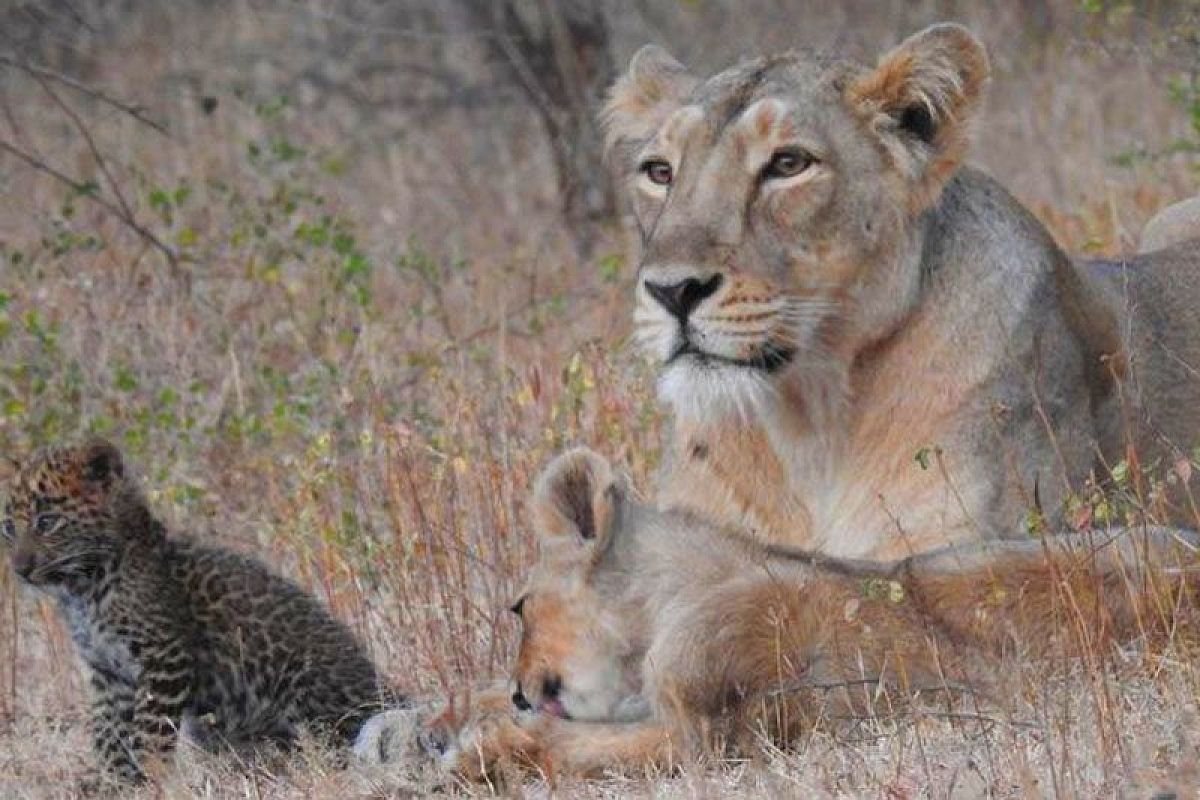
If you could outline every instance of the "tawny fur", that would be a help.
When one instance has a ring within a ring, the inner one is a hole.
[[[1154,643],[1189,629],[1196,595],[1195,537],[1163,529],[961,546],[905,560],[892,568],[781,552],[685,514],[659,512],[634,502],[602,458],[584,449],[562,455],[544,473],[534,497],[535,519],[555,521],[539,531],[540,554],[518,605],[524,629],[513,679],[523,714],[506,705],[507,694],[495,691],[428,723],[442,765],[468,777],[480,777],[504,760],[545,772],[585,775],[613,768],[669,767],[718,743],[743,753],[764,737],[784,747],[820,720],[901,706],[915,693],[970,700],[973,709],[1002,703],[1004,676],[995,669],[1008,656],[1045,662],[1047,669],[1081,655],[1104,657],[1114,644],[1139,639]]]
[[[690,511],[770,542],[842,557],[894,560],[955,543],[1021,537],[1032,513],[1052,530],[1063,529],[1070,495],[1132,453],[1162,470],[1190,451],[1200,435],[1200,281],[1200,248],[1181,245],[1118,262],[1071,262],[1040,223],[992,178],[962,163],[990,73],[984,48],[964,27],[940,24],[916,34],[882,57],[875,68],[803,51],[747,61],[706,80],[697,80],[657,47],[641,52],[612,90],[605,114],[610,155],[629,198],[640,245],[635,338],[661,367],[660,394],[675,414],[656,502],[663,508]],[[715,276],[721,282],[680,321],[647,286],[710,285]],[[1194,514],[1182,490],[1168,497],[1167,518],[1195,526]],[[770,170],[779,153],[800,155],[804,169],[781,177]],[[652,181],[645,164],[669,165],[670,181]]]

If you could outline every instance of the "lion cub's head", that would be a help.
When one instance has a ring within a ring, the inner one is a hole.
[[[513,699],[519,708],[532,708],[556,716],[584,720],[628,719],[643,712],[640,696],[640,655],[644,647],[638,621],[627,607],[626,586],[629,580],[618,552],[626,528],[642,510],[626,499],[627,489],[602,457],[583,448],[560,455],[542,472],[533,495],[533,517],[539,544],[539,558],[512,610],[521,617],[523,628],[515,672],[516,688]]]
[[[775,390],[782,376],[809,373],[891,332],[911,307],[920,280],[914,222],[935,200],[964,157],[968,128],[989,76],[984,47],[963,27],[946,24],[921,31],[884,56],[873,69],[800,51],[746,62],[704,81],[697,80],[659,47],[642,48],[613,89],[605,112],[609,153],[624,179],[643,244],[635,320],[641,345],[664,366],[662,391],[676,409],[711,415],[720,399],[742,406]]]

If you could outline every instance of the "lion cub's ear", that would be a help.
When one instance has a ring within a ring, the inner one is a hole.
[[[910,209],[914,214],[935,202],[946,182],[961,163],[969,143],[970,126],[991,72],[984,47],[968,29],[956,24],[938,24],[913,35],[883,57],[876,68],[853,81],[846,89],[847,102],[877,131],[897,168],[913,182]]]
[[[609,154],[623,142],[645,138],[654,133],[669,113],[677,108],[698,82],[687,70],[664,49],[656,45],[645,45],[633,56],[627,71],[609,90],[608,99],[601,114],[601,122],[606,132],[605,151]]]
[[[536,484],[533,500],[533,513],[535,529],[542,543],[556,548],[584,546],[591,550],[602,550],[610,538],[622,492],[622,488],[609,463],[603,457],[588,449],[578,448],[560,455],[545,468]]]

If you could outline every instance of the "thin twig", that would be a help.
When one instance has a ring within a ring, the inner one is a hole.
[[[78,113],[59,96],[53,89],[48,80],[35,74],[34,78],[51,99],[68,118],[83,139],[93,157],[96,162],[97,166],[108,182],[112,193],[126,218],[133,218],[135,214],[121,191],[120,186],[90,131]]]
[[[125,213],[122,208],[95,191],[94,184],[76,179],[7,141],[0,138],[0,151],[7,152],[30,167],[51,177],[89,199],[111,214],[140,236],[145,241],[163,253],[174,270],[179,266],[178,257],[174,250],[143,225],[135,218]]]
[[[138,121],[165,136],[171,135],[166,125],[147,116],[143,108],[120,100],[101,90],[81,82],[76,79],[42,66],[25,61],[10,54],[0,54],[0,63],[25,72],[35,78],[51,80],[66,86],[123,112]]]

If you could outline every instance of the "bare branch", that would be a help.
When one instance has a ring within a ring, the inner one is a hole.
[[[83,83],[71,77],[39,65],[33,64],[10,54],[0,53],[0,63],[25,72],[36,79],[54,81],[119,110],[152,129],[165,136],[170,136],[166,125],[147,116],[143,108],[120,100],[101,90]]]
[[[45,92],[68,118],[84,140],[98,167],[109,183],[111,190],[125,217],[131,219],[135,216],[132,209],[126,200],[114,175],[108,165],[107,160],[103,155],[86,125],[76,112],[56,93],[45,78],[35,74],[34,78]]]
[[[86,197],[115,217],[165,256],[172,269],[178,270],[179,264],[178,256],[173,249],[121,207],[96,192],[92,183],[74,178],[33,155],[7,141],[0,139],[0,151],[7,152],[33,169],[49,176],[72,189],[82,196]]]

